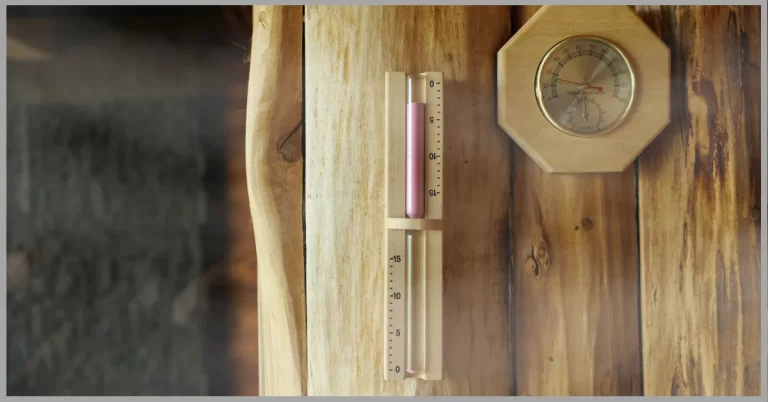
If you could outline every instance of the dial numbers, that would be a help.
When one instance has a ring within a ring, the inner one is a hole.
[[[566,39],[554,46],[545,56],[539,66],[535,81],[535,91],[539,108],[550,123],[565,133],[580,136],[591,136],[603,134],[618,126],[630,110],[634,96],[635,78],[629,62],[623,53],[614,45],[603,39],[592,37],[578,36]]]

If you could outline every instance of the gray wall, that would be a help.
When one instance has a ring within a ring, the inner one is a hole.
[[[205,395],[218,392],[210,379],[226,371],[225,301],[212,301],[222,306],[216,317],[210,317],[210,271],[222,263],[226,242],[224,192],[224,106],[207,92],[206,60],[216,43],[187,41],[112,25],[104,18],[67,16],[55,29],[22,17],[9,23],[16,38],[45,51],[52,58],[47,61],[8,61],[8,395]]]

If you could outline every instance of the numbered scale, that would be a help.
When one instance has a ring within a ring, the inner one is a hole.
[[[565,38],[546,53],[537,71],[535,82],[536,98],[542,113],[553,126],[565,133],[578,136],[600,135],[608,132],[619,125],[630,111],[634,97],[635,77],[630,63],[627,57],[614,43],[598,37],[582,35]]]
[[[443,241],[442,227],[444,187],[444,122],[443,107],[444,89],[442,72],[432,72],[408,74],[401,72],[388,72],[385,76],[386,192],[385,257],[386,287],[384,352],[385,380],[401,380],[410,378],[426,380],[438,380],[442,378],[442,287]]]

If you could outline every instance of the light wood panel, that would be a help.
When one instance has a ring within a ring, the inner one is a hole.
[[[303,159],[301,153],[302,115],[302,6],[253,6],[253,35],[250,60],[246,123],[246,142],[245,146],[248,189],[253,224],[258,266],[259,391],[259,395],[306,395],[306,344],[302,209]]]
[[[639,11],[672,49],[673,121],[642,156],[639,165],[639,214],[641,247],[643,356],[646,395],[760,395],[760,292],[759,247],[760,149],[760,80],[759,76],[760,12],[758,7],[700,7],[641,7]]]
[[[510,370],[506,298],[508,245],[509,141],[494,123],[495,53],[509,37],[509,7],[306,7],[305,25],[307,125],[306,150],[306,228],[308,389],[309,395],[507,395],[510,391]],[[384,211],[384,73],[388,71],[443,71],[446,82],[445,114],[446,164],[444,218],[444,380],[432,382],[385,382],[383,373],[384,275],[383,257]]]
[[[515,382],[517,395],[640,395],[642,390],[640,357],[637,255],[637,236],[635,218],[635,174],[633,166],[620,173],[596,174],[547,174],[516,145],[514,149],[513,244],[514,284],[515,305],[513,319],[515,346]],[[534,12],[528,5],[513,8],[517,24]]]

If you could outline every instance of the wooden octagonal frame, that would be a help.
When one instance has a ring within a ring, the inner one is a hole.
[[[628,6],[544,6],[498,51],[498,123],[508,135],[547,172],[564,173],[618,172],[625,170],[655,137],[668,125],[670,118],[670,50]],[[556,128],[546,119],[537,102],[534,89],[535,76],[541,60],[550,49],[565,38],[578,35],[597,36],[613,42],[623,51],[633,67],[636,83],[632,109],[620,125],[602,136],[580,137],[569,135]]]

